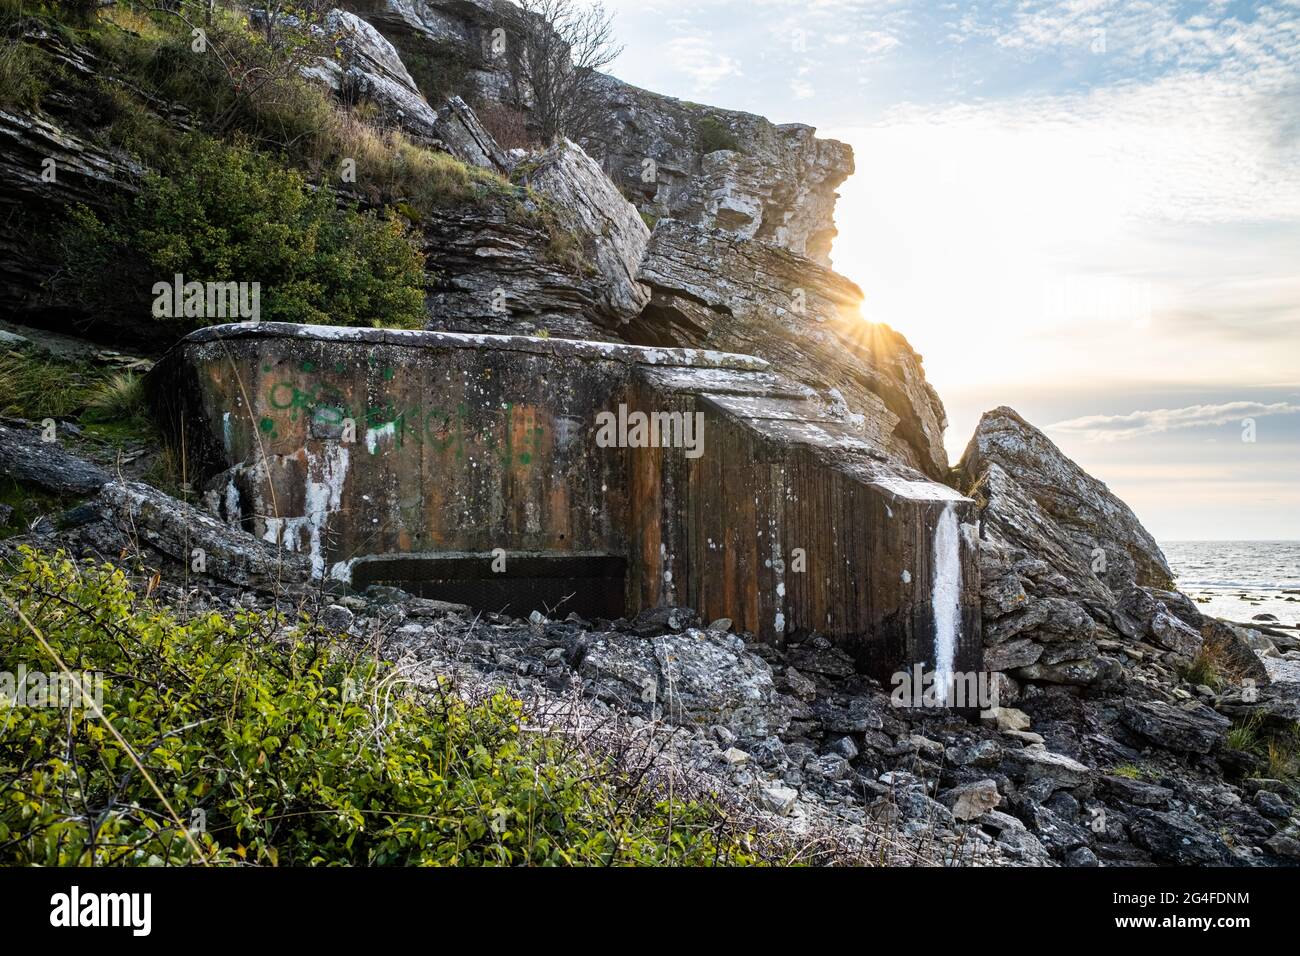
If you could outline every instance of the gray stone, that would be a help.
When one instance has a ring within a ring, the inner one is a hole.
[[[1254,803],[1256,807],[1263,815],[1277,819],[1288,819],[1291,814],[1291,806],[1277,794],[1268,790],[1261,789],[1255,793]]]
[[[1228,865],[1232,860],[1231,853],[1220,837],[1203,826],[1180,813],[1141,809],[1136,811],[1129,825],[1131,838],[1135,844],[1151,852],[1157,860],[1182,865]]]
[[[862,733],[869,730],[880,730],[883,726],[883,720],[879,708],[872,699],[864,697],[850,698],[846,703],[838,703],[830,701],[819,701],[814,708],[814,716],[828,732],[840,734],[851,733]]]
[[[100,467],[66,451],[59,441],[46,442],[42,440],[43,431],[39,428],[24,429],[0,424],[0,475],[22,483],[34,485],[59,494],[90,494],[97,491],[110,480],[111,476]]]
[[[785,787],[770,787],[760,790],[760,802],[764,808],[776,814],[785,816],[792,814],[798,795],[798,791],[794,789]]]
[[[327,630],[335,632],[346,632],[354,620],[354,613],[346,607],[335,604],[327,607],[317,617],[318,623]]]
[[[1265,845],[1268,850],[1277,856],[1291,861],[1300,861],[1300,840],[1283,834],[1278,834],[1266,841]]]
[[[1190,753],[1208,754],[1222,743],[1231,724],[1230,720],[1198,702],[1190,702],[1178,707],[1158,701],[1147,701],[1128,705],[1122,711],[1120,719],[1124,725],[1153,743],[1166,749]]]
[[[1150,783],[1115,775],[1101,775],[1098,781],[1100,787],[1122,804],[1166,809],[1174,793],[1170,789]]]
[[[1041,751],[1025,749],[1018,751],[1008,751],[1007,756],[1010,761],[1021,770],[1026,781],[1044,781],[1051,784],[1053,788],[1071,788],[1082,785],[1090,780],[1092,772],[1087,766],[1065,755],[1045,750]]]
[[[734,747],[730,747],[721,754],[723,762],[731,766],[739,766],[749,762],[750,755],[746,752]]]
[[[1194,658],[1201,648],[1203,641],[1202,634],[1166,611],[1158,611],[1151,620],[1150,629],[1151,634],[1157,644],[1183,657]]]
[[[859,748],[851,737],[847,736],[841,736],[831,743],[829,747],[830,751],[850,761],[856,758],[859,754]]]
[[[311,576],[311,566],[303,556],[286,550],[221,521],[205,511],[171,497],[143,483],[113,481],[104,485],[91,505],[103,521],[87,526],[80,532],[106,554],[132,550],[141,545],[177,563],[192,567],[195,549],[203,550],[205,574],[216,580],[246,588],[268,589],[305,583]]]
[[[650,232],[634,206],[626,200],[597,164],[578,145],[563,139],[535,160],[528,182],[551,201],[561,212],[566,222],[588,245],[587,256],[600,278],[600,307],[622,323],[639,314],[650,298],[648,289],[637,281],[636,275],[650,237]]]
[[[1066,865],[1073,867],[1098,867],[1100,863],[1095,853],[1087,847],[1080,846],[1070,851],[1066,854],[1065,861]]]
[[[1034,664],[1043,654],[1043,646],[1028,639],[1017,639],[986,647],[984,654],[984,666],[991,671],[1003,671]]]
[[[1001,799],[995,780],[985,779],[953,788],[939,795],[939,800],[949,807],[955,819],[959,821],[974,820],[1000,805]]]
[[[816,698],[816,683],[804,676],[795,667],[787,667],[782,675],[783,686],[788,689],[790,694],[800,700],[810,702]]]

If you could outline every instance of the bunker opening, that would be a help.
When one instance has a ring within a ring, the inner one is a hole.
[[[536,609],[548,617],[563,618],[573,611],[585,618],[615,619],[626,615],[626,559],[618,555],[603,554],[503,553],[476,553],[387,555],[360,559],[352,569],[352,586],[360,591],[372,585],[397,587],[419,597],[463,604],[480,611],[503,612],[524,618]]]

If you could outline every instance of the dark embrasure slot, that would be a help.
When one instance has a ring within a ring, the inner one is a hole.
[[[491,553],[395,555],[360,559],[352,568],[352,585],[359,591],[373,585],[396,586],[416,596],[465,604],[477,610],[503,612],[523,618],[535,609],[549,616],[563,617],[571,611],[585,617],[618,618],[625,614],[625,586],[626,560],[622,556],[599,554],[532,553],[506,553],[503,570],[492,570],[502,564]]]

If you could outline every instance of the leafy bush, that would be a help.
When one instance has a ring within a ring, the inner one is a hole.
[[[0,619],[0,667],[53,671],[55,655],[70,671],[102,673],[102,720],[92,708],[18,706],[0,715],[0,862],[23,864],[139,864],[196,862],[275,864],[700,864],[753,862],[715,807],[647,798],[639,785],[540,734],[521,732],[521,704],[501,694],[477,705],[463,702],[445,687],[422,696],[391,667],[340,651],[333,638],[247,611],[228,618],[212,612],[186,621],[134,593],[122,571],[22,550],[7,580],[0,574],[0,599],[10,605]]]
[[[740,145],[735,135],[727,126],[712,116],[707,116],[701,120],[698,126],[698,132],[702,152],[706,154],[720,150],[729,150],[740,151]]]
[[[423,322],[423,260],[406,228],[396,219],[337,206],[332,189],[309,190],[303,175],[246,146],[225,144],[202,135],[190,135],[180,145],[185,160],[169,176],[151,174],[128,212],[107,224],[85,208],[75,213],[65,244],[69,265],[68,288],[90,293],[87,304],[105,300],[147,314],[154,284],[181,273],[186,281],[260,283],[260,317],[265,320],[352,325],[383,324],[416,328]],[[167,319],[185,328],[226,319]],[[121,265],[135,262],[134,275]]]

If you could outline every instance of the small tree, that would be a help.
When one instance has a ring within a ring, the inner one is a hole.
[[[542,142],[548,145],[561,135],[576,140],[600,131],[607,106],[600,92],[599,71],[617,58],[623,48],[614,44],[612,17],[599,2],[589,6],[570,0],[518,0],[506,26],[506,58],[517,101],[531,104],[532,118]]]

